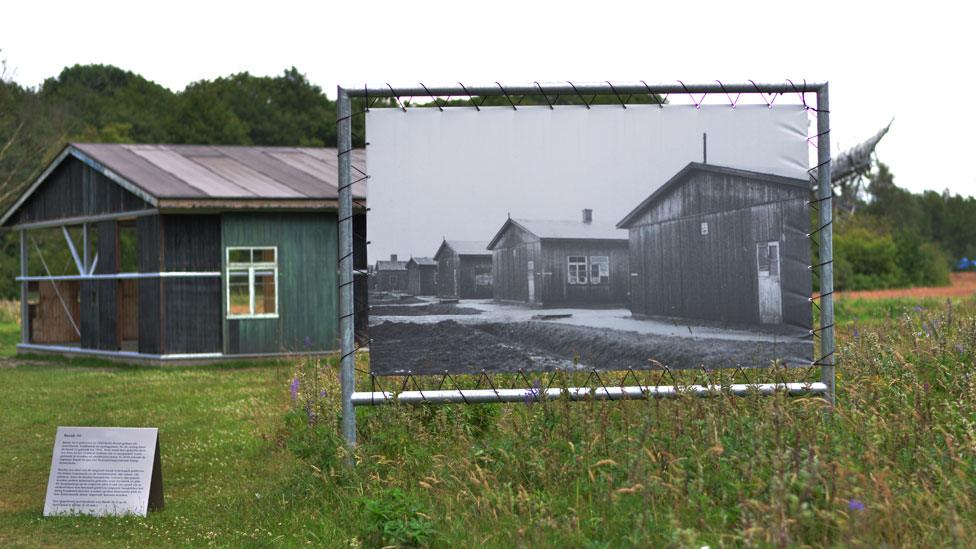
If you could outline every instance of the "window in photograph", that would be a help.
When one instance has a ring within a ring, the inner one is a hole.
[[[588,280],[587,273],[587,258],[584,256],[568,256],[568,284],[574,285],[583,284],[587,284]]]
[[[227,269],[226,273],[227,295],[227,318],[264,318],[277,316],[277,283],[278,279],[277,248],[273,247],[247,248],[227,248]]]
[[[589,256],[589,276],[591,284],[609,284],[609,266],[610,264],[608,256]]]

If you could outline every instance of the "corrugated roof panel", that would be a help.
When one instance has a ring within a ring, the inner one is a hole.
[[[192,160],[230,181],[263,198],[307,198],[305,194],[299,192],[292,188],[280,183],[253,169],[227,156],[192,156]]]
[[[555,220],[541,220],[511,219],[516,223],[541,238],[586,239],[627,240],[628,232],[609,225],[598,223],[585,223],[581,221]]]
[[[323,155],[309,154],[313,149],[305,149],[301,150],[269,150],[265,153],[290,166],[323,181],[335,180],[337,186],[337,170],[338,164],[337,155],[333,155],[333,164],[328,163]],[[362,197],[366,195],[366,189],[365,180],[353,184],[352,191],[355,196]],[[352,180],[355,181],[363,176],[355,170],[352,170]],[[355,158],[351,159],[356,166]],[[365,171],[362,165],[358,166]]]
[[[335,200],[338,194],[337,153],[335,148],[258,147],[236,146],[180,145],[71,144],[75,148],[157,199],[192,199],[197,198],[238,199],[258,198],[287,200],[300,199]],[[363,177],[358,170],[365,170],[365,150],[357,149],[349,153],[354,167],[353,180]],[[362,181],[353,185],[353,197],[366,198],[366,183]]]
[[[133,153],[122,145],[114,144],[74,144],[73,146],[96,161],[156,198],[175,196],[180,197],[198,197],[205,196],[204,192],[197,188],[189,185],[172,174],[162,170],[146,159]]]
[[[135,154],[144,158],[161,169],[175,176],[190,185],[204,192],[207,196],[225,198],[230,197],[249,198],[260,196],[222,177],[182,155],[166,147],[150,145],[130,145],[125,147]]]
[[[432,258],[428,257],[413,257],[410,261],[420,266],[437,266],[439,263]]]
[[[459,255],[491,255],[492,252],[487,249],[488,241],[457,240],[447,240],[446,243],[451,248]]]

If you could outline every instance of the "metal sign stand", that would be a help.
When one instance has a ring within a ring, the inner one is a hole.
[[[338,88],[339,260],[340,371],[342,394],[342,432],[348,448],[353,449],[356,441],[355,406],[397,402],[465,403],[516,402],[541,396],[540,389],[470,389],[388,392],[355,392],[354,282],[352,217],[354,211],[350,154],[352,147],[351,98],[361,98],[368,103],[370,99],[385,98],[399,101],[399,97],[428,97],[436,102],[438,97],[467,97],[478,110],[477,97],[505,97],[514,110],[519,110],[511,96],[542,95],[552,109],[551,97],[578,96],[589,109],[585,96],[604,95],[617,96],[623,109],[631,95],[652,95],[689,94],[697,107],[707,94],[725,94],[733,108],[740,94],[760,94],[770,107],[767,95],[797,93],[805,100],[805,93],[815,93],[817,117],[818,164],[810,173],[819,195],[810,203],[818,205],[820,225],[809,236],[819,236],[820,263],[810,269],[819,269],[821,293],[810,301],[820,301],[820,326],[809,333],[820,336],[820,358],[810,363],[821,368],[821,383],[782,383],[722,386],[713,384],[682,387],[673,386],[553,388],[541,389],[549,399],[567,394],[574,400],[593,398],[607,400],[670,397],[686,391],[699,396],[765,394],[786,391],[793,395],[821,394],[832,404],[835,397],[832,244],[832,187],[830,183],[829,108],[827,83],[737,84],[701,84],[615,85],[609,84],[579,85],[567,84],[504,87],[500,84],[485,86],[414,87],[395,90],[391,87]],[[691,94],[702,94],[700,100]]]

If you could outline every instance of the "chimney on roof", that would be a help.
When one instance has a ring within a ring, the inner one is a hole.
[[[391,262],[397,262],[398,256],[397,258],[397,254],[391,254],[390,257]]]
[[[592,209],[587,208],[582,210],[582,222],[586,224],[588,224],[592,222]]]

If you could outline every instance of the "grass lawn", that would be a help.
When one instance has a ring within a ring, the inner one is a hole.
[[[842,300],[838,303],[839,355],[838,406],[828,414],[821,400],[780,396],[601,403],[541,402],[491,406],[382,407],[359,410],[360,444],[354,473],[340,467],[335,368],[282,363],[176,368],[127,367],[91,360],[36,359],[26,362],[0,361],[0,546],[380,546],[384,544],[606,547],[629,546],[970,545],[976,533],[976,300],[933,301]],[[146,518],[41,518],[55,430],[58,425],[159,426],[167,508]],[[7,356],[18,333],[16,324],[0,324],[1,356]],[[297,406],[288,393],[297,370]]]

